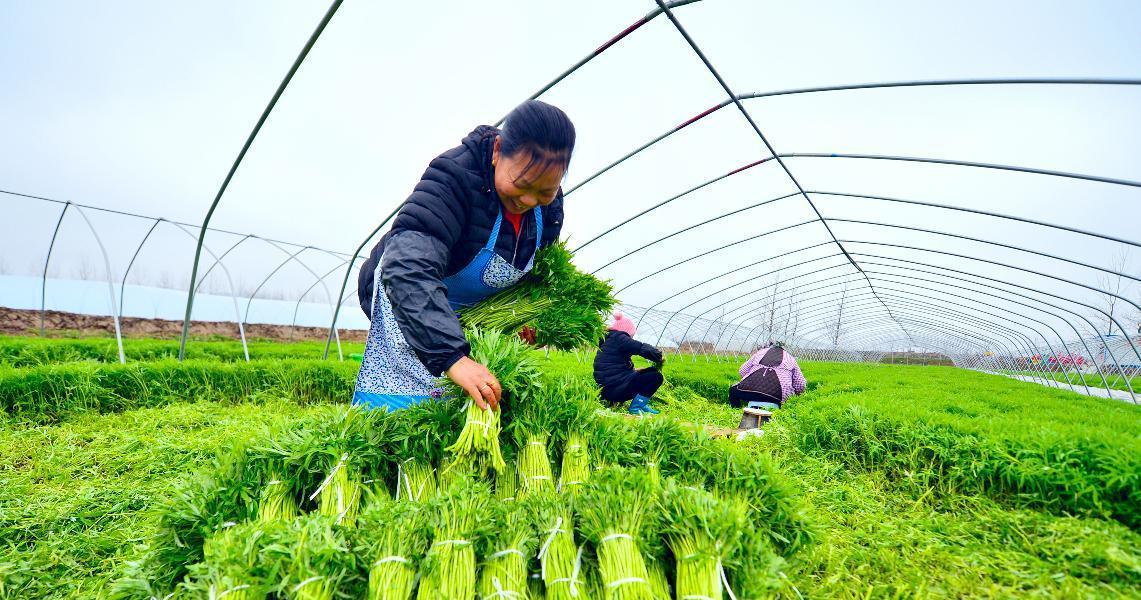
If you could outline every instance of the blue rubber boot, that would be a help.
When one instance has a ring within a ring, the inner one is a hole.
[[[640,395],[634,395],[628,412],[633,415],[639,415],[646,414],[655,415],[661,412],[649,406],[650,398]]]

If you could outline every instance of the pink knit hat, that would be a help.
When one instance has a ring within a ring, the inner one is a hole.
[[[635,323],[620,312],[615,312],[613,318],[613,322],[609,325],[608,329],[626,333],[632,337],[635,335],[636,330]]]

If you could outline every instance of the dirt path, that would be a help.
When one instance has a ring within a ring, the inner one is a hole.
[[[45,314],[45,329],[49,335],[114,335],[114,326],[112,318],[108,316],[87,315],[48,310]],[[253,323],[244,325],[247,338],[280,341],[315,340],[324,341],[329,331],[323,328],[264,324]],[[125,337],[140,337],[164,339],[177,339],[181,334],[182,321],[125,317],[120,322]],[[0,334],[24,335],[38,332],[40,327],[40,311],[0,307]],[[236,322],[192,321],[191,336],[239,339],[239,332]],[[339,329],[341,340],[363,342],[368,331],[354,329]]]

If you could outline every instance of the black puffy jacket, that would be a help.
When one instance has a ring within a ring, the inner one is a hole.
[[[651,345],[637,341],[625,332],[611,330],[601,342],[594,361],[594,375],[596,383],[602,388],[601,392],[603,399],[612,400],[621,397],[635,373],[632,356],[638,355],[654,362],[661,362],[663,357],[661,351]]]
[[[358,298],[362,309],[371,320],[375,271],[383,256],[381,267],[384,288],[400,330],[421,361],[433,375],[440,375],[469,351],[460,323],[448,303],[443,279],[462,270],[486,244],[502,205],[493,184],[492,149],[498,130],[489,126],[479,126],[462,140],[462,144],[433,159],[412,193],[398,212],[391,229],[373,249],[361,269],[358,278]],[[518,237],[510,225],[501,226],[495,248],[497,254],[522,269],[532,257],[535,240],[534,214],[531,210],[522,220]],[[561,188],[554,201],[542,209],[544,226],[540,243],[544,247],[558,240],[563,220],[563,198]]]

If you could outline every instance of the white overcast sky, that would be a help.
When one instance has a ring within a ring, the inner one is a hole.
[[[198,223],[256,119],[328,4],[314,1],[81,2],[11,0],[0,4],[0,189]],[[563,70],[656,6],[644,0],[390,2],[346,0],[284,95],[237,174],[212,222],[221,228],[349,253],[406,196],[432,157],[453,146],[476,125],[493,122]],[[790,2],[706,0],[674,11],[736,93],[865,82],[996,77],[1141,78],[1141,2]],[[888,154],[992,162],[1141,181],[1141,86],[1035,86],[848,91],[746,101],[747,108],[777,151]],[[567,180],[570,186],[645,141],[726,98],[724,93],[667,19],[658,16],[542,97],[566,110],[576,124],[580,142]],[[786,163],[806,189],[900,197],[1014,214],[1135,240],[1141,239],[1141,189],[1011,173],[905,163],[795,158]],[[564,233],[574,247],[617,222],[681,191],[765,156],[767,151],[736,109],[728,106],[569,196]],[[817,223],[708,255],[622,291],[626,303],[670,309],[717,316],[720,303],[771,281],[757,275],[782,266],[785,278],[840,263],[833,256],[800,267],[794,264],[838,252],[831,244],[757,265],[758,261],[831,238]],[[1099,277],[1092,271],[1001,248],[838,221],[831,226],[858,260],[876,262],[872,254],[942,265],[1096,304],[1090,290],[985,264],[861,242],[920,246],[1015,263],[1093,285]],[[814,195],[824,217],[897,223],[979,237],[1108,266],[1122,245],[947,211]],[[680,228],[796,190],[775,161],[702,189],[600,240],[580,253],[578,263],[589,269]],[[619,287],[699,252],[814,217],[803,197],[795,196],[680,235],[600,271]],[[41,263],[60,207],[0,194],[0,268],[25,274]],[[191,259],[188,235],[163,226],[135,268],[142,274],[186,279]],[[120,275],[151,222],[91,213]],[[94,244],[74,214],[62,228],[54,274],[68,278],[93,258]],[[226,259],[247,288],[257,284],[286,255],[264,244],[248,243]],[[307,273],[291,264],[274,283],[291,290],[305,289]],[[306,251],[314,270],[326,273],[338,263],[316,251]],[[241,238],[216,235],[207,242],[219,253]],[[1141,276],[1141,248],[1133,248],[1126,269]],[[693,284],[736,267],[742,271],[699,287]],[[900,299],[896,311],[915,310],[917,332],[926,316]],[[797,286],[846,269],[839,267],[797,281]],[[1081,312],[1090,311],[1058,299],[1035,296]],[[745,309],[754,296],[726,305]],[[1123,286],[1138,304],[1137,286]],[[704,296],[738,282],[709,301]]]

